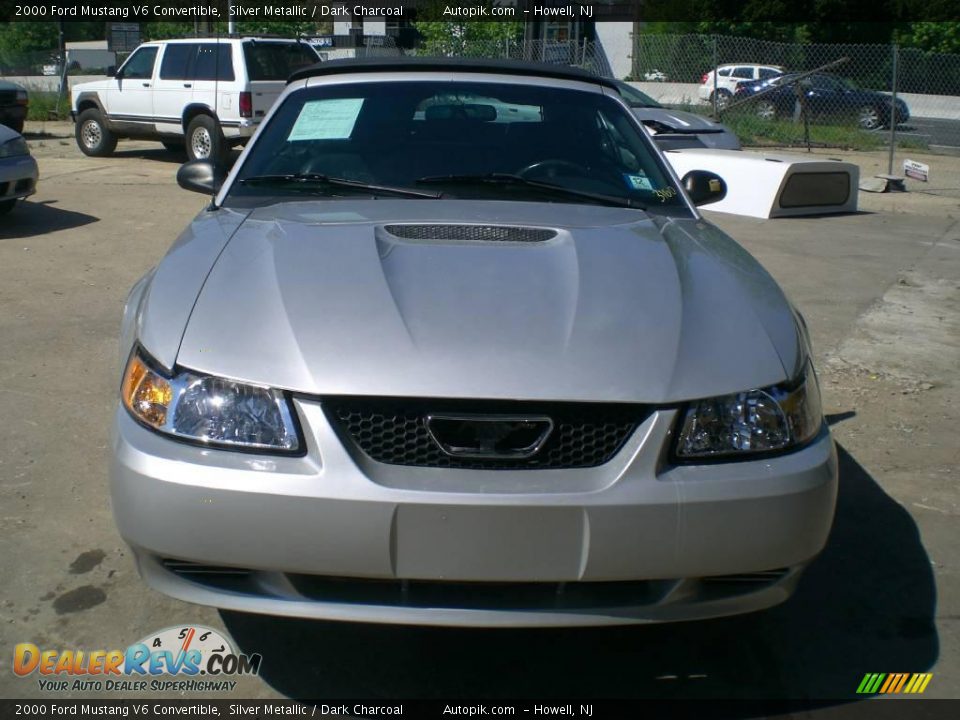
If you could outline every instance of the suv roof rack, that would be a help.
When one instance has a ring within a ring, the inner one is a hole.
[[[288,83],[307,78],[328,75],[351,73],[412,71],[416,72],[449,71],[504,74],[574,80],[600,84],[616,89],[613,79],[599,76],[584,69],[554,64],[494,59],[431,57],[403,57],[377,57],[330,60],[295,71],[288,79]]]

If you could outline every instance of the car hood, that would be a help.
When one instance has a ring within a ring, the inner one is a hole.
[[[82,83],[78,83],[71,85],[71,95],[75,98],[85,92],[93,92],[113,89],[116,85],[116,81],[112,78],[106,78],[108,79],[90,81]]]
[[[4,125],[0,125],[0,145],[20,136],[20,134],[8,127]]]
[[[177,355],[177,364],[205,373],[312,394],[539,399],[580,401],[669,402],[778,383],[796,374],[806,356],[792,309],[776,284],[751,256],[717,229],[701,220],[657,217],[633,210],[581,205],[443,200],[367,200],[283,203],[254,210],[243,220],[218,256],[192,308]],[[448,240],[449,233],[423,229],[424,239],[403,239],[387,228],[397,224],[485,224],[553,229],[555,237],[539,242]],[[201,220],[213,235],[207,242],[202,228],[192,230],[190,242],[221,245],[224,223]],[[197,273],[193,273],[184,298],[172,288],[157,295],[188,302]],[[177,283],[176,274],[165,273],[166,282]]]
[[[664,124],[674,129],[683,131],[700,130],[724,130],[723,126],[712,121],[708,118],[689,112],[664,108],[655,108],[633,107],[632,110],[634,114],[641,122],[650,121]]]

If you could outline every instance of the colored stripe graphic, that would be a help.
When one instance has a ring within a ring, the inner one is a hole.
[[[862,694],[871,694],[876,693],[886,675],[881,673],[869,673],[864,676],[857,690],[857,693]]]
[[[888,692],[891,687],[891,685],[895,685],[899,679],[899,674],[894,673],[889,675],[886,680],[883,684],[879,691],[882,694]]]
[[[891,689],[891,692],[900,693],[908,678],[909,674],[905,673],[901,673],[899,681],[896,686]]]
[[[915,694],[919,694],[924,692],[932,676],[930,673],[915,673],[903,691]]]
[[[856,694],[897,694],[901,693],[910,694],[920,694],[924,692],[932,678],[932,673],[866,673],[856,690]]]

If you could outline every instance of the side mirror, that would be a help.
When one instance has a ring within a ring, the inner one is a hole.
[[[726,196],[727,186],[723,179],[714,173],[702,170],[693,170],[684,175],[681,181],[692,202],[697,206],[709,204],[722,200]]]
[[[195,160],[182,164],[177,173],[177,181],[180,187],[187,190],[210,195],[216,194],[222,185],[226,175],[223,169],[208,160]]]

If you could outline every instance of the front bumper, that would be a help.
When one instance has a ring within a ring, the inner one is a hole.
[[[555,626],[667,621],[721,616],[762,609],[789,597],[803,567],[823,549],[832,521],[837,489],[837,455],[826,427],[812,445],[783,457],[745,462],[673,467],[663,465],[663,452],[676,411],[657,411],[639,427],[610,463],[586,470],[480,471],[388,466],[355,458],[344,449],[317,401],[296,401],[307,444],[305,457],[264,456],[207,449],[175,442],[143,428],[119,408],[115,418],[112,504],[119,531],[134,550],[142,576],[156,589],[183,600],[250,612],[328,619],[446,625]]]
[[[38,167],[34,158],[28,155],[0,159],[0,201],[25,198],[35,193],[38,176]]]

